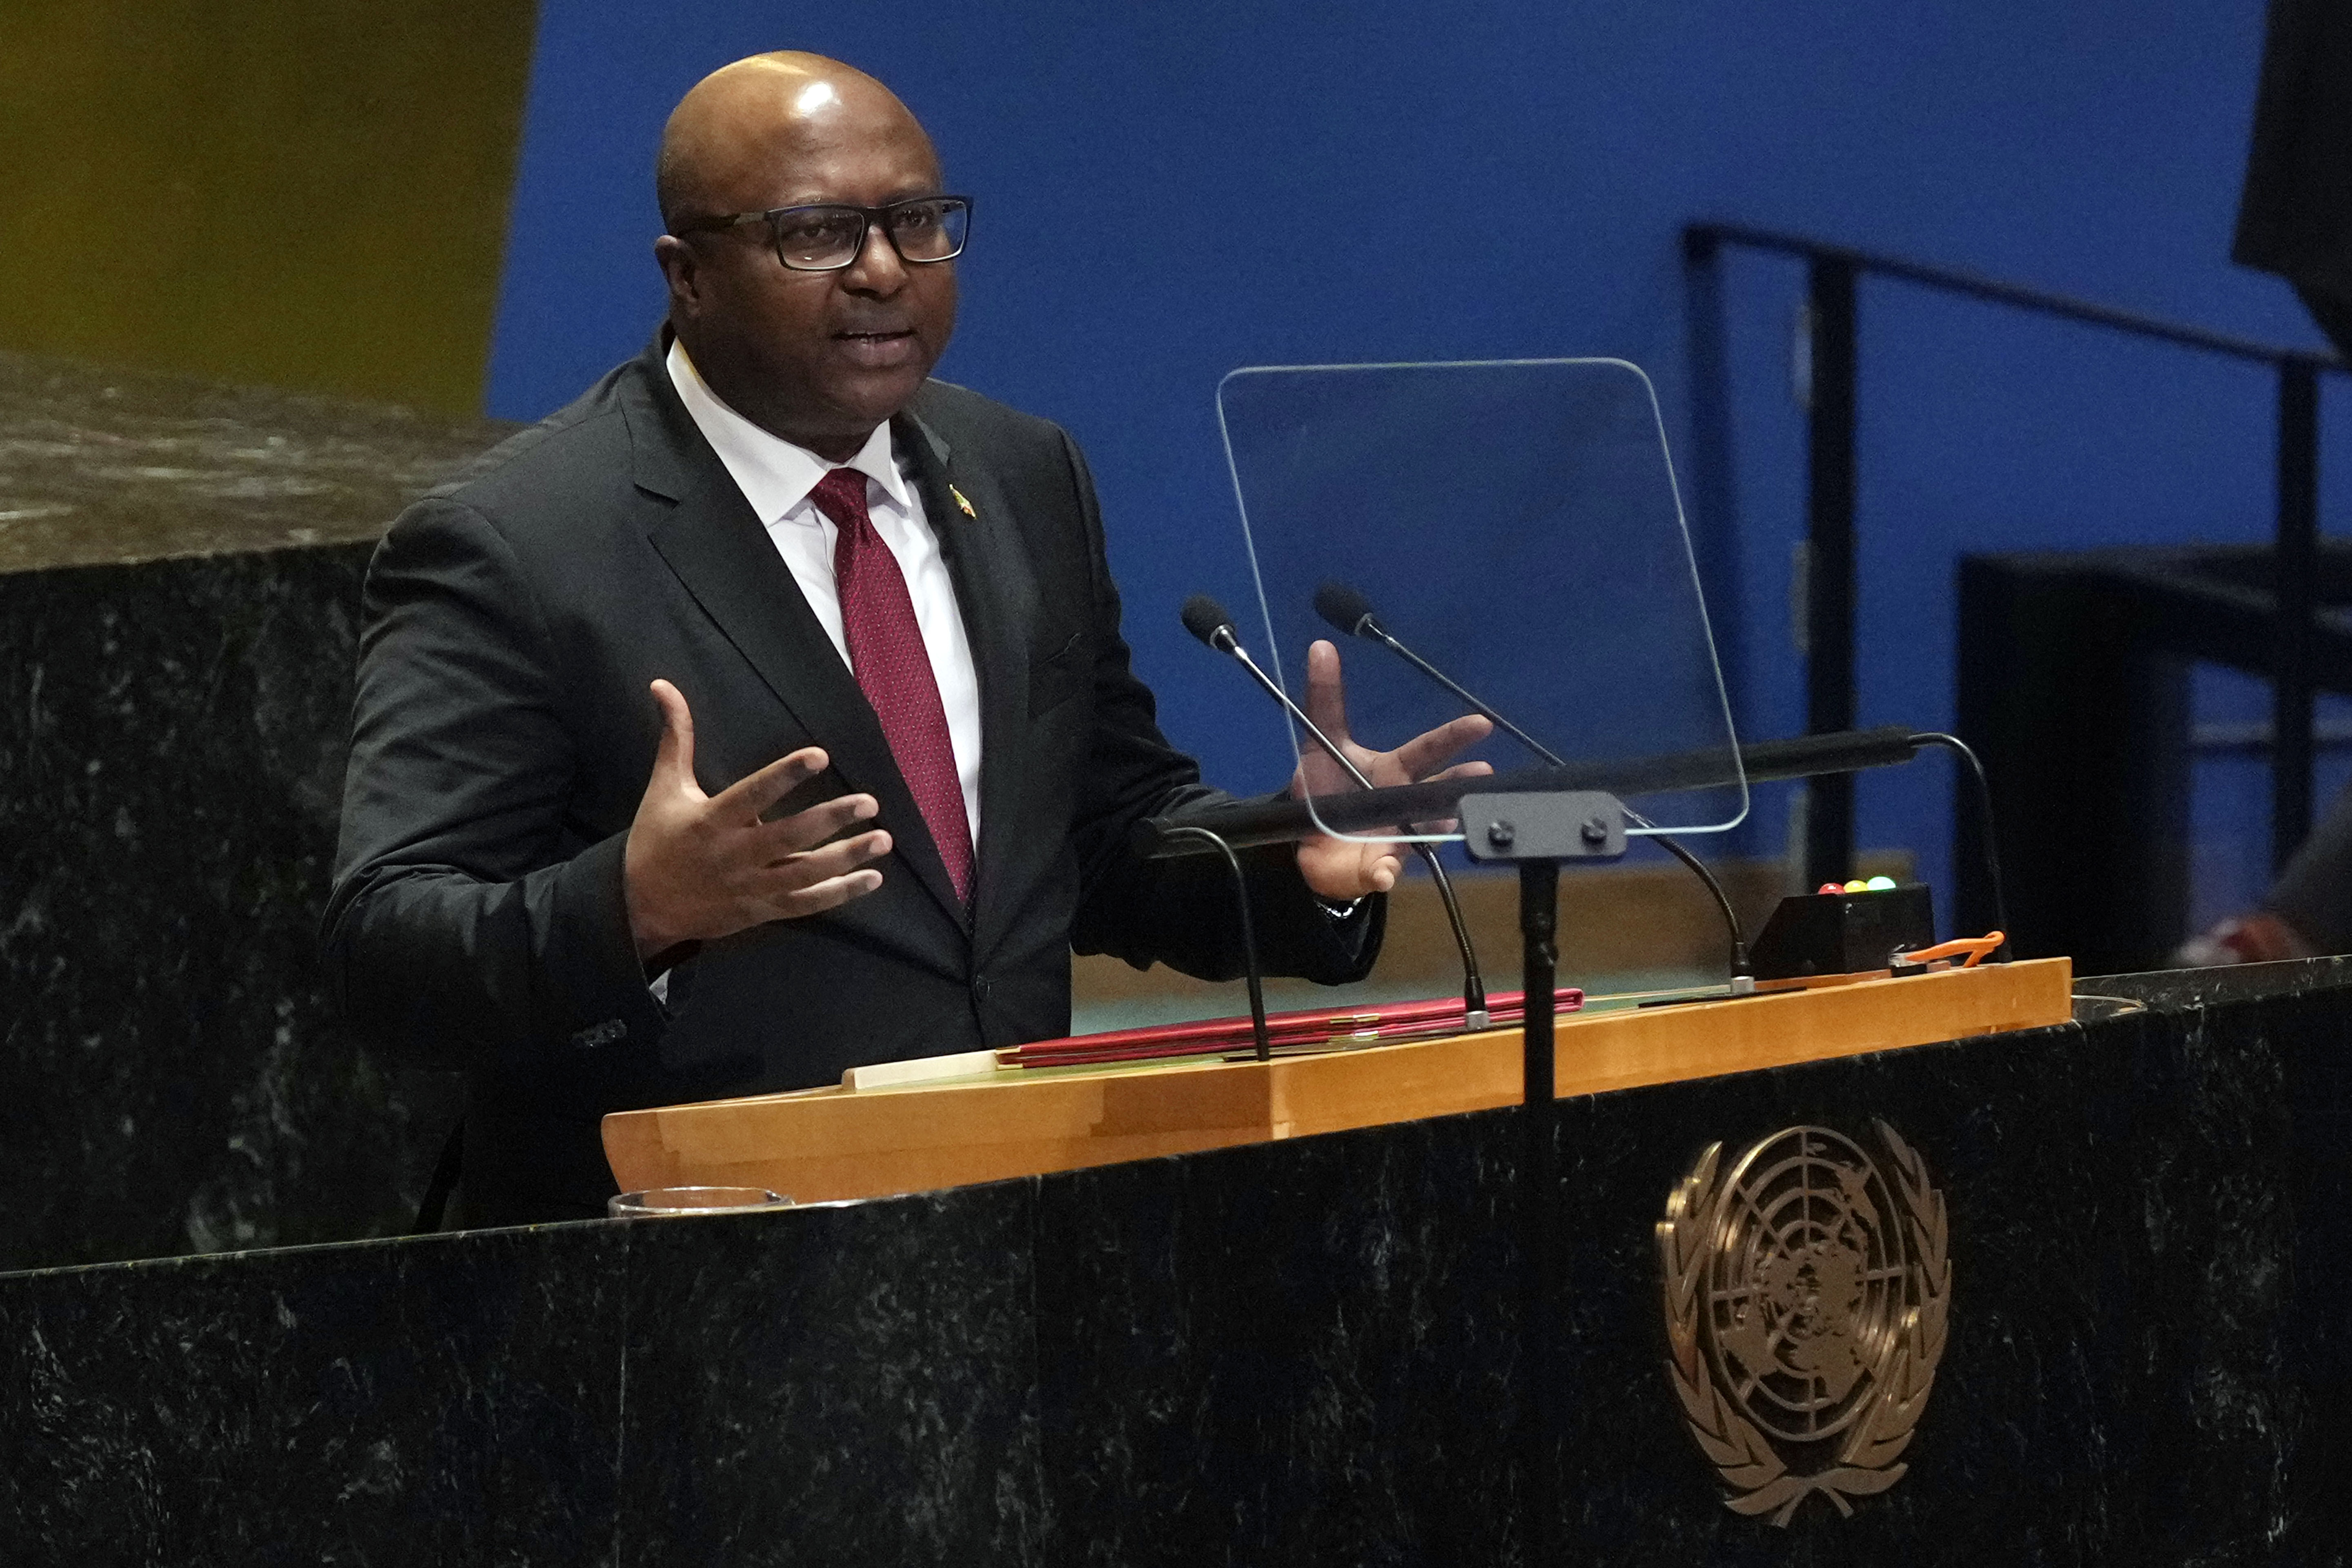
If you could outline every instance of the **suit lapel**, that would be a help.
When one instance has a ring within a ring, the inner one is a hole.
[[[893,424],[901,451],[908,455],[928,520],[940,542],[972,650],[981,694],[982,748],[980,829],[976,852],[972,925],[975,952],[985,956],[1011,914],[1010,858],[1021,840],[1020,814],[1025,795],[1029,669],[1027,629],[1035,620],[1036,585],[1020,539],[993,486],[964,465],[934,428],[913,414],[902,414]],[[968,490],[982,498],[967,510]]]
[[[649,374],[623,405],[630,425],[636,480],[641,487],[677,502],[647,531],[649,542],[699,605],[810,736],[826,750],[832,767],[852,789],[874,795],[894,841],[894,852],[960,924],[966,917],[926,825],[894,761],[877,719],[740,489],[695,427],[656,355]]]

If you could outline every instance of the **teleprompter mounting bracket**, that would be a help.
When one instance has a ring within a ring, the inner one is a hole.
[[[1599,791],[1464,795],[1457,805],[1465,851],[1475,861],[1492,862],[1617,858],[1627,851],[1624,807],[1613,795]]]

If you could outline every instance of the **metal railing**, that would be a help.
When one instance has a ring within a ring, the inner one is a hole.
[[[2318,375],[2348,370],[2338,356],[2217,333],[2081,300],[1795,235],[1726,223],[1695,222],[1682,231],[1685,265],[1710,268],[1727,247],[1793,256],[1808,263],[1811,388],[1809,425],[1807,723],[1816,732],[1853,729],[1855,714],[1855,407],[1858,353],[1857,281],[1867,274],[2271,367],[2277,374],[2276,521],[2272,574],[2275,604],[2271,674],[2273,690],[2272,833],[2273,865],[2283,865],[2309,831],[2313,814],[2314,695],[2311,642],[2316,599],[2318,520]],[[1851,778],[1813,780],[1806,813],[1807,882],[1847,875],[1853,851],[1853,807]]]

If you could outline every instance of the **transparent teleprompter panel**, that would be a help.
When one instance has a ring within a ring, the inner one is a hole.
[[[1481,707],[1508,722],[1465,755],[1492,763],[1497,776],[1479,789],[1607,789],[1626,801],[1636,834],[1722,832],[1747,814],[1746,784],[1654,393],[1644,373],[1623,360],[1577,360],[1243,368],[1220,384],[1218,409],[1258,591],[1267,670],[1319,720],[1307,676],[1309,645],[1320,638],[1339,645],[1352,739],[1382,752]],[[1358,786],[1319,758],[1304,770],[1318,824],[1346,837],[1385,840],[1457,838],[1449,822],[1356,826],[1326,810]],[[1394,646],[1334,628],[1333,616],[1353,628],[1367,609],[1383,633],[1476,699],[1468,702]],[[1291,734],[1302,758],[1316,746],[1294,721]]]

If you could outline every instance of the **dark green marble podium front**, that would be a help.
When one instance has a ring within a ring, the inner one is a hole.
[[[1531,1509],[1550,1510],[1560,1561],[1582,1563],[2163,1563],[2339,1562],[2352,1535],[2352,1337],[2341,1330],[2352,1245],[2352,960],[2096,981],[2084,988],[2147,1004],[2071,1026],[1580,1099],[1554,1108],[1564,1260],[1548,1388],[1522,1382],[1515,1185],[1521,1112],[1491,1112],[853,1205],[698,1220],[587,1224],[0,1276],[0,1554],[12,1563],[1493,1564],[1522,1561]],[[1898,1484],[1843,1517],[1816,1499],[1783,1527],[1730,1512],[1668,1389],[1654,1224],[1698,1150],[1807,1122],[1859,1132],[1878,1117],[1902,1130],[1948,1197],[1953,1270],[1948,1348]],[[1532,1467],[1517,1446],[1517,1411],[1531,1395],[1551,1403],[1560,1448]]]

